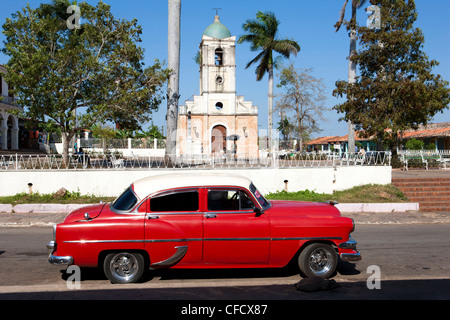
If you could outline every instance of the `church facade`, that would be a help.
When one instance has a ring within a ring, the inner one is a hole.
[[[216,156],[232,154],[242,157],[256,157],[258,153],[258,107],[253,105],[251,101],[245,101],[243,96],[238,96],[236,89],[236,63],[235,59],[236,37],[231,35],[230,31],[219,21],[217,14],[213,23],[205,29],[200,45],[200,86],[200,95],[195,95],[192,100],[186,101],[184,105],[180,106],[178,115],[177,146],[179,154],[208,154]]]

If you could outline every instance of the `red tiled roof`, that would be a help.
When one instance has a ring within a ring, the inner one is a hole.
[[[416,130],[409,130],[402,133],[403,139],[420,138],[437,138],[450,137],[450,122],[431,124],[425,126],[421,126]],[[348,135],[343,136],[339,136],[321,137],[310,140],[305,144],[309,145],[313,145],[326,144],[340,142],[344,142],[348,141]],[[359,136],[358,132],[356,132],[355,137],[355,141],[364,141],[371,140],[371,138],[363,138]]]

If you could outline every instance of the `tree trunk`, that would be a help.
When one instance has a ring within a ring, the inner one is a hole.
[[[351,84],[355,83],[356,79],[356,64],[351,60],[351,56],[356,52],[356,31],[353,26],[350,32],[350,44],[349,55],[348,78],[348,83]],[[348,122],[348,152],[355,152],[355,134],[354,125],[350,119]],[[356,15],[357,7],[355,1],[352,1],[352,22],[356,24]],[[353,97],[348,97],[351,99]]]
[[[268,70],[269,77],[268,86],[268,148],[270,152],[273,151],[273,137],[272,133],[273,123],[273,66],[274,65],[270,64]]]
[[[165,150],[166,159],[172,163],[176,155],[176,141],[177,137],[176,133],[177,129],[179,90],[180,49],[180,26],[181,4],[181,0],[168,0],[168,67],[171,71],[169,78],[167,90],[167,123],[166,152]]]
[[[68,132],[64,132],[63,130],[62,135],[62,139],[63,149],[62,151],[63,163],[66,168],[69,166],[69,151],[70,143],[74,135],[74,133]]]

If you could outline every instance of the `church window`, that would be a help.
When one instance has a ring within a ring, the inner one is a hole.
[[[222,48],[217,48],[215,51],[215,65],[222,66],[223,64],[223,52]]]
[[[223,77],[221,76],[217,76],[216,79],[216,83],[219,85],[223,84]]]
[[[220,111],[221,110],[223,109],[223,104],[221,102],[217,102],[215,105],[216,109]]]

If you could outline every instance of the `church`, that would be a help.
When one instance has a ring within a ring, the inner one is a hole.
[[[205,154],[217,157],[225,155],[233,155],[243,158],[252,158],[258,156],[258,107],[253,105],[251,101],[245,101],[243,96],[238,96],[236,90],[236,62],[235,57],[236,37],[232,36],[228,28],[219,21],[219,16],[216,14],[214,22],[205,29],[200,43],[199,60],[200,72],[199,95],[195,95],[192,100],[186,101],[184,105],[180,106],[178,115],[177,148],[178,154]]]

